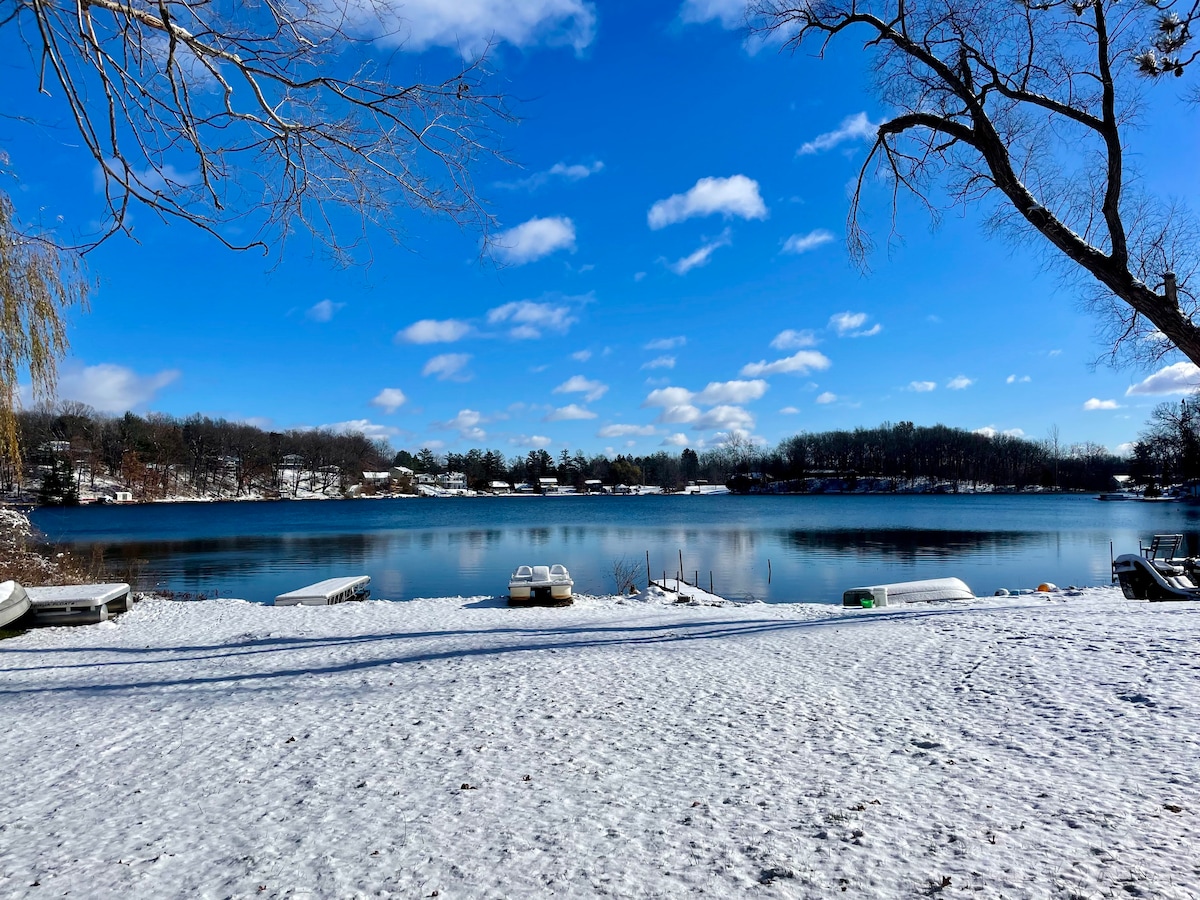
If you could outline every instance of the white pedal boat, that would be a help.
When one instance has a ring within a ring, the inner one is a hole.
[[[563,565],[557,564],[549,566],[535,566],[521,565],[515,570],[509,582],[509,605],[567,605],[572,602],[573,581],[568,571]]]

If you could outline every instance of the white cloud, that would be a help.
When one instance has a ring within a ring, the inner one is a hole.
[[[306,311],[306,317],[313,321],[320,322],[327,322],[331,320],[335,313],[344,307],[345,303],[336,303],[330,300],[326,299],[315,304]]]
[[[647,220],[650,228],[656,230],[695,217],[720,213],[725,218],[736,216],[745,219],[764,219],[767,215],[767,209],[760,194],[758,182],[739,174],[727,178],[713,177],[701,178],[686,194],[677,194],[653,204],[648,213]]]
[[[688,339],[683,336],[674,336],[676,337],[662,338],[653,340],[644,345],[642,349],[653,350],[671,350],[685,345]]]
[[[826,391],[817,396],[815,400],[816,404],[829,404],[835,402],[838,398],[836,394]]]
[[[408,400],[403,392],[397,388],[385,388],[370,401],[371,405],[377,406],[389,414],[393,413]]]
[[[1025,432],[1020,428],[1016,428],[1006,429],[1002,431],[991,425],[974,429],[973,433],[981,435],[989,438],[993,438],[999,435],[1016,438],[1025,437]]]
[[[836,130],[818,135],[816,138],[803,144],[798,151],[798,155],[807,155],[831,149],[847,141],[869,141],[875,139],[880,123],[871,123],[864,111],[845,118]]]
[[[678,387],[666,387],[654,390],[647,397],[643,404],[644,407],[667,407],[681,404],[690,403],[694,393],[684,388]]]
[[[1091,398],[1083,404],[1083,409],[1087,411],[1106,410],[1114,410],[1122,407],[1114,400],[1102,400],[1098,398]]]
[[[455,342],[466,336],[471,330],[467,323],[454,319],[440,320],[425,319],[414,323],[396,334],[396,341],[415,344],[444,343]]]
[[[576,320],[572,315],[572,310],[567,306],[523,300],[508,303],[488,311],[487,322],[493,325],[504,323],[510,324],[509,336],[518,339],[536,339],[541,337],[543,332],[565,333]]]
[[[794,415],[799,414],[800,410],[796,407],[792,406],[787,406],[779,410],[779,413],[785,415]]]
[[[386,440],[400,433],[398,428],[374,423],[366,419],[359,419],[323,425],[320,428],[342,434],[360,433],[371,440]]]
[[[178,379],[181,373],[174,369],[161,371],[151,375],[139,375],[131,369],[120,365],[108,363],[66,370],[59,378],[56,394],[59,398],[84,403],[101,412],[122,413],[151,402],[158,392]]]
[[[672,263],[667,263],[669,269],[677,275],[683,275],[697,267],[706,265],[716,249],[730,245],[731,241],[730,233],[727,228],[719,237],[703,245],[691,254]]]
[[[584,393],[588,402],[595,401],[604,395],[608,390],[608,386],[596,380],[590,380],[581,375],[576,375],[553,389],[553,393]]]
[[[510,439],[509,443],[515,446],[534,448],[543,448],[552,444],[552,439],[546,436],[538,435],[520,435]]]
[[[810,330],[804,330],[800,331],[788,329],[779,333],[769,344],[772,348],[784,351],[792,349],[797,349],[815,346],[818,342],[814,332]]]
[[[967,388],[974,384],[974,380],[963,375],[958,375],[947,383],[946,387],[951,390],[962,390]]]
[[[669,369],[674,368],[677,359],[673,356],[667,355],[663,355],[642,364],[641,369],[648,369],[665,368]]]
[[[379,38],[385,45],[403,45],[405,50],[422,51],[434,46],[444,47],[468,57],[477,56],[491,44],[505,42],[518,47],[528,47],[540,44],[572,46],[578,53],[590,44],[595,34],[596,17],[594,4],[585,0],[472,0],[468,2],[446,2],[442,0],[406,0],[402,3],[334,5],[327,7],[331,16],[349,17],[352,30]]]
[[[695,402],[706,405],[713,405],[733,403],[740,404],[761,398],[769,388],[768,382],[760,379],[747,381],[735,380],[724,382],[711,382],[705,388],[694,397]]]
[[[1015,373],[1006,378],[1006,384],[1023,383],[1027,383],[1031,382],[1031,377],[1027,375],[1023,376],[1017,376]]]
[[[659,422],[666,424],[688,424],[694,422],[700,418],[701,412],[699,408],[688,403],[683,403],[664,407],[658,418]]]
[[[906,389],[915,392],[930,392],[935,390],[937,386],[936,382],[928,381],[911,381]]]
[[[752,429],[754,425],[754,420],[751,414],[740,407],[731,405],[721,405],[707,411],[692,425],[696,429],[711,430]]]
[[[746,23],[747,0],[684,0],[679,14],[684,23],[701,23],[716,19],[725,29],[732,30],[742,27]]]
[[[675,433],[665,437],[662,442],[662,446],[686,447],[690,442],[687,435],[683,433]]]
[[[428,361],[422,371],[423,376],[436,375],[441,380],[465,381],[471,379],[471,375],[462,371],[471,359],[470,354],[443,354],[434,357]]]
[[[564,249],[575,251],[575,229],[572,219],[565,217],[532,218],[532,219],[496,235],[494,242],[495,254],[504,262],[513,265],[521,265],[538,260],[556,251]]]
[[[1127,389],[1126,396],[1134,396],[1145,395],[1150,396],[1176,394],[1189,394],[1200,390],[1200,368],[1190,362],[1179,362],[1166,367]]]
[[[535,173],[525,178],[504,182],[498,182],[497,186],[504,188],[535,190],[543,186],[553,179],[559,178],[572,182],[583,180],[603,170],[604,164],[600,160],[587,164],[568,164],[561,162],[557,163],[548,170]]]
[[[545,417],[545,421],[552,422],[574,420],[585,420],[597,418],[597,414],[575,404],[571,404],[555,409]]]
[[[487,437],[487,432],[478,426],[486,421],[482,414],[475,410],[463,409],[452,419],[445,422],[434,423],[434,427],[446,430],[458,431],[462,438],[471,441],[484,441]]]
[[[586,362],[593,356],[592,351],[588,350],[582,350],[571,354],[571,358],[580,362]]]
[[[615,424],[602,427],[597,433],[597,437],[606,438],[632,436],[651,436],[657,433],[657,429],[651,425],[641,426],[629,424]]]
[[[828,230],[818,229],[805,234],[792,234],[785,242],[783,248],[784,253],[796,255],[801,254],[833,241],[834,237]]]
[[[570,181],[579,181],[603,170],[604,166],[603,161],[597,161],[589,164],[573,164],[569,165],[561,162],[553,166],[549,171],[551,175],[562,177]]]
[[[819,351],[802,350],[791,356],[769,363],[762,361],[745,365],[740,372],[741,376],[754,377],[787,373],[796,374],[806,374],[813,370],[824,370],[830,367],[831,361]]]
[[[840,337],[865,337],[877,335],[882,330],[882,326],[877,323],[869,329],[862,330],[869,317],[867,313],[852,313],[848,311],[831,316],[829,322],[829,328],[833,329]]]
[[[1135,442],[1125,442],[1117,445],[1113,450],[1114,454],[1117,455],[1127,457],[1132,456],[1135,448]]]

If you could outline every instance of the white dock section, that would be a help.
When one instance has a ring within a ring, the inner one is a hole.
[[[36,625],[49,625],[90,624],[106,620],[113,613],[125,611],[130,603],[130,586],[126,583],[95,584],[31,587],[26,589]]]
[[[329,605],[357,599],[367,599],[369,595],[370,576],[360,576],[332,578],[292,591],[277,596],[274,602],[275,606],[304,605]]]

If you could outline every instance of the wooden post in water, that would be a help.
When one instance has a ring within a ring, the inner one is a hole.
[[[649,553],[647,549],[646,554],[647,584],[648,589],[652,582],[652,576],[650,567]]]
[[[696,570],[694,576],[694,586],[698,588],[699,583],[698,578],[698,570]]]
[[[768,557],[768,585],[772,584],[771,583],[772,575],[772,571],[771,562]]]
[[[710,588],[709,593],[711,594],[715,593],[713,587],[713,575],[710,569]]]
[[[679,552],[679,575],[677,580],[681,582],[684,580],[684,571],[682,553],[681,547],[678,552]]]

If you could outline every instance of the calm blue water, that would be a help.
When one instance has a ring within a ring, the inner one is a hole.
[[[579,593],[612,593],[614,562],[623,559],[644,571],[647,551],[655,577],[676,574],[681,550],[685,574],[707,586],[710,572],[717,594],[777,602],[840,602],[841,592],[854,585],[948,576],[962,577],[979,595],[1051,581],[1063,586],[1109,584],[1109,541],[1119,553],[1132,552],[1155,532],[1185,532],[1192,552],[1200,552],[1200,507],[1176,503],[1100,502],[1087,495],[869,496],[804,496],[752,497],[706,496],[480,498],[258,503],[171,504],[36,510],[31,519],[50,539],[85,555],[100,547],[113,576],[141,572],[143,586],[264,601],[284,591],[336,575],[370,574],[375,598],[397,599],[505,594],[508,576],[517,564],[567,564]]]

